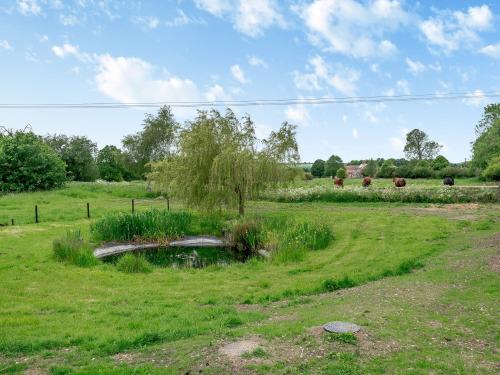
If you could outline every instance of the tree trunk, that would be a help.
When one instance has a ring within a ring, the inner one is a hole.
[[[238,195],[238,199],[239,211],[239,215],[242,216],[244,215],[244,201],[242,193],[240,189],[239,188],[237,189]]]

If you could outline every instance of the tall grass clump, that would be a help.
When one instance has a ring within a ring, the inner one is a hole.
[[[128,253],[121,257],[118,261],[116,265],[117,269],[122,272],[127,273],[148,273],[152,271],[152,267],[150,263],[141,255],[136,255]]]
[[[53,253],[56,260],[66,263],[76,265],[82,267],[90,267],[99,263],[99,261],[93,256],[92,250],[87,242],[85,242],[79,230],[68,231],[65,237],[53,241]]]
[[[152,210],[134,214],[126,213],[122,213],[106,216],[94,222],[91,226],[91,233],[96,240],[107,241],[128,241],[136,239],[145,239],[149,240],[181,237],[188,233],[192,220],[192,215],[186,212],[173,212],[165,210]]]
[[[232,227],[230,233],[230,240],[234,251],[239,259],[247,259],[253,255],[255,255],[259,249],[264,245],[264,238],[261,223],[255,219],[247,219],[245,220],[236,222]]]
[[[273,255],[273,259],[278,262],[294,262],[302,260],[309,251],[323,249],[327,247],[333,239],[333,233],[331,229],[327,224],[318,222],[303,222],[301,223],[289,224],[288,229],[284,230],[279,238],[277,248]]]

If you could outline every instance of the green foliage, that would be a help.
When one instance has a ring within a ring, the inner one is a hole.
[[[256,254],[259,249],[263,246],[263,237],[261,224],[256,219],[248,219],[246,220],[237,222],[232,226],[230,236],[231,242],[235,252],[240,259],[247,259],[251,256]]]
[[[53,148],[67,165],[66,170],[68,179],[78,181],[94,181],[98,176],[98,172],[95,160],[95,157],[97,153],[97,144],[93,142],[89,139],[83,136],[78,136],[68,137],[65,135],[59,135],[55,134],[44,137],[44,141]]]
[[[327,279],[322,282],[320,290],[324,292],[331,292],[337,290],[351,288],[357,285],[357,283],[353,280],[348,277],[349,276],[344,276],[344,277],[338,280],[332,279],[331,278]]]
[[[397,169],[392,159],[389,159],[384,161],[378,172],[377,177],[387,178],[391,178],[395,176],[395,173]]]
[[[339,168],[336,173],[336,176],[341,179],[345,179],[347,176],[346,170],[343,168]]]
[[[282,244],[287,247],[298,247],[303,246],[308,250],[319,250],[327,247],[333,239],[333,233],[330,226],[320,222],[304,222],[289,226],[284,233],[282,239]]]
[[[339,342],[340,343],[345,344],[356,345],[357,343],[357,337],[354,333],[348,332],[346,333],[328,333],[325,337],[327,341]]]
[[[292,164],[298,159],[297,144],[295,138],[296,127],[285,122],[278,132],[272,132],[269,138],[264,141],[264,148],[258,152],[254,124],[247,115],[241,122],[230,109],[224,116],[214,110],[209,113],[200,111],[197,118],[188,124],[181,132],[178,145],[178,152],[164,161],[152,164],[152,172],[148,176],[156,189],[181,198],[189,205],[199,208],[212,209],[222,207],[238,207],[239,213],[243,214],[246,201],[260,190],[277,184],[292,181],[296,171]]]
[[[364,168],[362,172],[363,176],[367,176],[372,177],[372,178],[376,176],[378,171],[378,164],[375,160],[371,159],[370,159],[367,164]]]
[[[60,239],[54,240],[53,245],[53,253],[56,260],[82,267],[89,267],[98,264],[99,262],[94,256],[88,243],[85,242],[79,230],[68,231],[65,237]]]
[[[127,253],[119,259],[116,265],[117,270],[126,273],[148,273],[152,271],[152,266],[144,257],[140,255],[136,255],[129,253]]]
[[[326,162],[324,166],[324,176],[328,176],[329,177],[334,176],[338,173],[337,172],[338,169],[343,167],[343,162],[340,156],[334,155],[332,155]]]
[[[261,347],[257,347],[257,348],[250,352],[244,353],[242,356],[242,358],[248,359],[255,358],[267,358],[270,356],[269,355],[265,350],[265,349]]]
[[[313,175],[311,173],[307,172],[305,173],[304,174],[304,180],[308,181],[313,179]]]
[[[325,161],[321,159],[317,159],[313,164],[311,168],[311,174],[315,177],[320,178],[324,176],[325,170]]]
[[[46,145],[40,137],[31,132],[15,131],[17,132],[8,132],[0,137],[0,191],[23,191],[46,190],[61,187],[65,183],[66,179],[65,163],[50,146]]]
[[[486,179],[498,181],[500,180],[500,156],[496,157],[489,161],[489,162],[486,169],[484,170],[483,175]]]
[[[404,148],[405,155],[410,159],[415,159],[419,160],[428,159],[433,159],[442,147],[441,145],[434,141],[430,141],[427,134],[419,129],[414,129],[406,134],[406,144]]]
[[[437,170],[441,170],[449,166],[450,163],[449,162],[444,156],[440,155],[439,155],[431,162],[432,169]]]
[[[500,103],[495,104],[491,104],[485,107],[483,118],[481,119],[476,127],[477,138],[472,145],[473,156],[472,161],[474,166],[482,170],[486,168],[490,160],[496,157],[500,156]]]
[[[185,212],[173,212],[165,210],[152,210],[133,214],[127,213],[122,213],[106,216],[93,222],[91,226],[91,233],[96,240],[107,241],[129,241],[135,239],[155,239],[176,238],[181,237],[188,233],[192,219],[192,215]]]
[[[148,163],[162,160],[171,155],[173,145],[176,139],[177,133],[180,127],[175,118],[169,106],[162,106],[156,115],[147,114],[143,122],[143,130],[135,134],[126,136],[122,141],[123,147],[126,154],[124,158],[128,170],[130,170],[134,176],[143,177],[148,170],[147,167]]]
[[[125,166],[123,156],[120,150],[116,146],[108,145],[99,151],[97,159],[97,164],[100,178],[109,181],[122,181],[124,177],[123,176],[125,170]]]

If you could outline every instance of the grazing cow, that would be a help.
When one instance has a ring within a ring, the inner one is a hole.
[[[344,187],[343,183],[343,179],[335,177],[334,180],[334,185],[338,186],[343,188]]]
[[[366,187],[370,186],[371,182],[372,181],[370,177],[364,177],[362,181],[362,186],[365,187]]]
[[[449,176],[445,176],[443,180],[443,185],[453,186],[454,185],[454,181],[453,177]]]
[[[404,178],[400,178],[394,177],[393,179],[393,183],[394,183],[396,187],[404,187],[406,186],[406,182]]]

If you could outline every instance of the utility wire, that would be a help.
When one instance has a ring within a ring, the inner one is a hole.
[[[341,104],[393,102],[433,101],[446,100],[469,99],[494,98],[500,97],[500,91],[485,91],[480,93],[462,92],[435,93],[429,94],[395,95],[334,97],[304,98],[272,99],[233,100],[221,101],[175,101],[153,102],[128,102],[123,103],[111,102],[64,103],[0,103],[0,109],[74,109],[78,108],[87,109],[132,108],[145,108],[158,107],[166,105],[172,107],[185,108],[208,107],[219,107],[223,106],[230,107],[263,106],[277,106],[301,104],[306,105]]]

